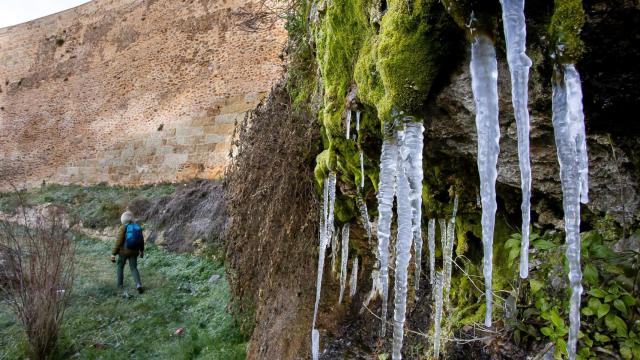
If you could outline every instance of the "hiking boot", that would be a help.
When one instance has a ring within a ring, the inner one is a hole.
[[[143,287],[141,285],[137,285],[139,286],[136,286],[136,288],[139,294],[142,294],[144,291]]]

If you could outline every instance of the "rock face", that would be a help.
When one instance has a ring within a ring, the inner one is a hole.
[[[220,176],[226,163],[234,122],[257,104],[281,73],[280,54],[287,34],[280,24],[267,31],[249,32],[238,25],[258,7],[248,0],[192,1],[184,2],[170,1],[96,0],[73,9],[23,24],[0,29],[0,187],[10,181],[30,186],[46,182],[90,184],[104,182],[133,185],[166,181],[179,181],[195,177],[215,178]]]
[[[608,213],[621,222],[635,219],[640,201],[638,193],[638,184],[628,150],[619,146],[631,141],[634,133],[614,134],[609,129],[605,132],[592,132],[588,134],[590,202],[587,206],[594,212]],[[430,105],[429,114],[434,116],[426,120],[425,141],[425,154],[438,162],[437,157],[446,157],[462,158],[471,162],[475,161],[477,150],[477,142],[475,124],[475,107],[471,91],[469,70],[465,63],[452,77],[451,82],[437,96],[434,102]],[[559,168],[554,140],[549,99],[550,95],[550,80],[537,72],[532,74],[530,98],[531,120],[531,151],[534,205],[543,198],[548,196],[560,202],[562,195],[559,176]],[[507,64],[503,61],[499,66],[500,121],[501,127],[500,153],[498,165],[498,182],[509,187],[516,196],[520,196],[520,176],[517,149],[517,136],[512,107],[509,74]],[[587,123],[601,121],[600,117],[587,114]],[[585,92],[597,90],[586,86]]]
[[[377,337],[379,321],[361,307],[371,286],[370,275],[375,262],[375,245],[369,244],[359,223],[355,206],[356,191],[363,191],[371,214],[375,216],[377,184],[383,124],[379,115],[390,89],[405,97],[403,104],[415,98],[410,95],[424,90],[412,83],[413,74],[431,68],[423,58],[388,57],[396,61],[389,67],[374,56],[387,56],[388,48],[373,46],[380,43],[385,28],[404,18],[403,26],[420,28],[424,21],[409,21],[417,14],[408,12],[406,4],[433,5],[434,11],[447,11],[456,22],[455,4],[466,3],[479,7],[496,18],[487,23],[495,36],[499,67],[501,150],[498,165],[498,224],[495,239],[495,284],[518,275],[510,268],[504,246],[510,235],[518,232],[521,199],[515,123],[512,110],[510,82],[499,15],[499,2],[453,1],[371,1],[369,12],[350,5],[349,1],[317,1],[303,17],[310,19],[311,39],[315,35],[318,94],[309,97],[312,109],[320,109],[324,151],[316,159],[316,177],[321,179],[324,171],[332,170],[338,174],[336,221],[339,225],[349,222],[352,226],[350,253],[358,253],[361,258],[359,293],[338,306],[338,281],[325,265],[318,319],[321,341],[321,358],[367,358],[390,351],[390,340]],[[576,65],[582,77],[589,157],[590,202],[584,209],[583,231],[595,228],[596,220],[610,216],[628,227],[637,228],[640,199],[638,179],[640,160],[639,125],[632,120],[638,104],[640,71],[633,64],[640,61],[640,37],[624,29],[638,28],[640,10],[637,1],[584,0],[576,2],[585,10],[583,31],[570,34],[580,38],[585,47],[574,46],[574,53],[583,53]],[[443,218],[451,215],[452,192],[459,192],[461,200],[456,231],[456,254],[465,256],[469,260],[459,260],[481,277],[482,256],[479,219],[480,205],[476,203],[477,174],[475,113],[469,70],[469,47],[464,31],[467,21],[461,21],[459,34],[431,29],[425,32],[451,48],[437,63],[438,74],[431,77],[433,83],[420,107],[411,106],[412,114],[423,120],[425,126],[424,157],[425,183],[429,188],[423,192],[425,218]],[[557,234],[552,228],[563,229],[560,178],[551,118],[551,79],[554,62],[548,23],[557,0],[527,1],[527,52],[534,62],[530,75],[531,153],[533,179],[532,222],[537,232]],[[260,282],[254,287],[257,325],[252,336],[250,358],[265,358],[272,354],[287,354],[283,358],[309,358],[311,319],[316,272],[309,264],[313,260],[300,261],[292,255],[308,244],[290,237],[283,239],[286,252],[265,262],[258,260],[242,265],[260,274],[271,274],[293,263],[299,266],[293,282],[278,276],[274,283]],[[363,190],[357,189],[359,166],[355,142],[344,140],[345,118],[342,108],[354,105],[362,112],[361,130],[357,138],[365,154],[369,179]],[[430,289],[426,284],[408,305],[407,328],[425,334],[429,334],[431,317]],[[448,359],[495,359],[500,351],[481,343],[468,345],[451,345]],[[454,295],[458,309],[467,309],[484,299],[454,269]],[[419,349],[426,345],[424,337],[407,332],[405,359],[421,358]],[[543,276],[553,289],[564,291],[567,278],[561,263]],[[502,358],[525,359],[527,351],[511,348]],[[635,236],[630,243],[619,242],[620,249],[637,249]],[[368,308],[374,314],[381,314],[380,301],[373,301]],[[430,53],[415,46],[408,46],[405,54]],[[484,317],[484,310],[468,316],[475,322]],[[544,271],[539,261],[532,263],[533,273]],[[415,70],[386,74],[382,72],[406,67]],[[292,306],[307,306],[304,312],[292,312]],[[402,45],[407,35],[392,38]],[[257,234],[264,229],[256,225],[251,230]],[[351,96],[355,81],[356,100]],[[379,12],[387,12],[379,22]],[[363,18],[373,23],[353,21]],[[297,297],[289,300],[296,289]]]

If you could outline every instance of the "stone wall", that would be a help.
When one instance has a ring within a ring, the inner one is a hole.
[[[20,186],[34,186],[43,182],[90,184],[100,182],[131,185],[168,181],[180,181],[195,177],[219,178],[226,164],[235,120],[258,104],[280,75],[282,67],[281,55],[287,34],[280,24],[269,30],[249,33],[240,26],[246,15],[256,11],[257,5],[247,0],[148,0],[96,0],[79,7],[19,25],[0,29],[0,170],[0,188],[6,188],[10,181]]]

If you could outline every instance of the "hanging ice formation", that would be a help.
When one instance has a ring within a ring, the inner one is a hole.
[[[406,301],[408,277],[408,267],[411,256],[410,252],[411,248],[413,232],[412,225],[413,216],[412,215],[411,190],[407,173],[406,165],[409,160],[410,155],[406,148],[405,138],[403,132],[398,132],[400,147],[398,168],[397,175],[397,209],[398,225],[396,245],[395,280],[394,318],[392,356],[393,359],[402,359],[401,351],[403,342],[404,326],[406,310]]]
[[[360,187],[362,189],[364,188],[365,180],[364,163],[364,159],[362,150],[359,150],[360,169],[361,178]]]
[[[379,213],[377,231],[378,243],[378,257],[380,269],[380,281],[382,289],[382,321],[380,334],[383,338],[386,333],[386,327],[388,296],[388,288],[389,242],[395,186],[395,180],[398,163],[398,148],[397,139],[395,135],[384,139],[381,152],[378,199],[378,211]]]
[[[441,338],[441,326],[443,307],[443,274],[440,270],[435,276],[435,285],[433,289],[433,296],[435,300],[434,330],[433,345],[434,343],[434,358],[437,359],[439,358]]]
[[[350,132],[351,124],[350,126],[351,118],[351,110],[347,110],[346,121],[345,128],[346,126],[346,139],[350,139]]]
[[[567,250],[566,255],[569,265],[569,277],[571,292],[569,317],[570,321],[567,349],[570,359],[575,359],[576,355],[577,341],[580,324],[580,301],[582,290],[582,274],[580,266],[580,253],[581,247],[580,232],[580,202],[588,203],[588,164],[580,78],[578,73],[573,65],[563,65],[560,71],[564,74],[563,80],[557,80],[552,82],[552,104],[554,133],[560,167],[560,173],[563,195],[563,204]]]
[[[324,179],[323,204],[323,212],[320,219],[319,234],[320,241],[317,278],[316,287],[316,297],[314,307],[314,311],[312,327],[312,355],[314,360],[317,360],[319,355],[319,333],[315,326],[316,323],[321,291],[321,287],[326,249],[334,228],[333,220],[334,218],[333,214],[335,202],[336,174],[330,173],[328,177]]]
[[[415,256],[415,289],[418,290],[421,273],[422,248],[423,244],[422,237],[422,191],[423,171],[422,166],[423,134],[424,128],[422,123],[414,123],[405,124],[404,139],[404,145],[402,148],[404,160],[403,162],[410,188],[409,193],[409,199],[411,203],[412,215],[412,228]]]
[[[449,302],[451,282],[453,255],[453,249],[455,234],[455,225],[458,203],[458,197],[457,194],[454,198],[452,217],[448,223],[446,229],[446,246],[443,242],[444,278],[443,283],[444,303],[449,307]]]
[[[371,240],[371,225],[369,221],[368,209],[366,204],[360,195],[358,195],[356,199],[357,206],[358,206],[361,218],[362,223],[368,238],[370,242]]]
[[[349,244],[349,222],[343,226],[342,233],[342,242],[341,263],[340,280],[340,284],[339,303],[341,303],[343,298],[344,291],[346,286],[347,274],[347,267]]]
[[[397,190],[398,222],[398,234],[396,243],[394,329],[393,348],[393,359],[401,359],[401,351],[404,332],[403,330],[406,310],[406,300],[408,272],[408,266],[411,256],[411,246],[416,233],[421,229],[421,215],[420,211],[422,188],[422,146],[424,129],[421,123],[405,123],[403,129],[394,132],[393,136],[387,137],[383,143],[381,155],[381,163],[378,199],[379,220],[378,227],[378,259],[380,263],[380,280],[382,287],[382,324],[381,335],[385,336],[387,315],[388,289],[389,241],[394,194]]]
[[[520,265],[520,278],[528,278],[528,260],[529,238],[530,208],[531,174],[529,148],[529,132],[530,126],[528,108],[528,83],[529,69],[533,63],[525,53],[526,45],[526,28],[524,12],[524,0],[501,0],[503,21],[507,52],[507,58],[511,74],[512,92],[512,100],[517,128],[519,162],[521,178],[522,202],[521,206],[522,216],[522,231]]]
[[[355,256],[352,261],[352,271],[350,281],[350,289],[349,296],[352,297],[356,294],[357,288],[358,265],[358,258],[359,257]]]
[[[338,244],[338,236],[339,236],[338,232],[334,232],[331,238],[331,269],[332,273],[335,273],[336,269],[337,248]]]
[[[470,66],[472,81],[472,87],[476,108],[476,125],[478,137],[478,149],[477,160],[480,179],[482,210],[482,238],[484,250],[483,270],[485,282],[486,312],[485,317],[485,326],[490,327],[492,319],[492,265],[493,237],[495,221],[496,205],[495,183],[497,176],[497,171],[496,167],[499,150],[499,139],[500,135],[498,117],[497,70],[497,64],[494,46],[490,39],[483,36],[479,36],[474,39],[471,48],[472,57]]]
[[[429,256],[430,284],[433,285],[434,281],[435,273],[434,275],[435,267],[435,219],[429,219],[428,224],[428,242]]]

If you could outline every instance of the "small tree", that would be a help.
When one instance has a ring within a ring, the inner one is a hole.
[[[60,207],[51,205],[34,211],[25,207],[20,195],[15,193],[19,200],[16,215],[10,219],[0,220],[0,288],[10,307],[24,328],[28,341],[30,357],[37,359],[45,359],[54,349],[68,302],[73,279],[74,248],[69,236],[69,225],[64,212]]]

